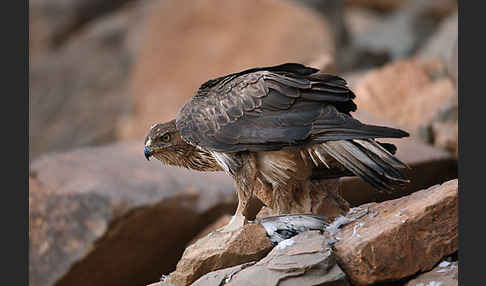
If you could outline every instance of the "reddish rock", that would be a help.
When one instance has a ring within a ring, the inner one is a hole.
[[[248,224],[240,228],[231,232],[224,232],[216,231],[198,240],[193,244],[186,248],[182,257],[178,262],[176,270],[168,276],[167,283],[177,286],[181,285],[189,285],[203,275],[212,271],[245,263],[258,260],[265,256],[273,247],[271,241],[267,238],[265,229],[261,225],[255,224]]]
[[[398,125],[404,127],[408,132],[416,133],[420,126],[429,124],[436,114],[439,107],[446,101],[455,94],[455,89],[453,84],[449,78],[445,76],[445,70],[440,62],[427,62],[415,60],[401,60],[387,65],[382,68],[368,72],[359,80],[354,89],[357,96],[355,101],[358,106],[359,110],[364,111],[380,119],[391,121]]]
[[[399,199],[378,203],[370,203],[359,208],[370,208],[367,215],[345,226],[336,235],[338,242],[333,245],[339,264],[355,285],[369,285],[375,283],[393,280],[398,280],[418,272],[430,270],[444,257],[457,251],[458,247],[458,179],[428,188]]]
[[[123,127],[120,131],[121,138],[142,138],[150,126],[154,123],[173,119],[184,102],[192,96],[200,85],[210,79],[252,67],[279,64],[286,62],[312,63],[322,54],[334,54],[334,37],[332,29],[321,16],[306,7],[289,1],[251,0],[245,1],[199,0],[195,1],[183,0],[159,1],[152,9],[147,19],[147,27],[140,44],[140,49],[135,60],[136,67],[134,72],[131,92],[134,104],[134,115]]]
[[[139,142],[126,143],[80,149],[68,153],[50,154],[38,158],[30,165],[29,214],[30,220],[29,237],[29,276],[31,284],[36,286],[59,285],[143,285],[159,279],[161,274],[172,271],[189,241],[208,225],[224,214],[233,214],[236,204],[236,197],[232,180],[224,173],[201,173],[178,168],[164,167],[157,161],[147,161],[143,155],[143,144]]]

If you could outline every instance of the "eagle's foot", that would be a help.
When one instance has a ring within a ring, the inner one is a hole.
[[[248,221],[245,216],[241,215],[234,215],[231,219],[229,223],[225,226],[221,228],[217,229],[217,231],[222,232],[232,232],[242,227],[246,224],[248,224]]]

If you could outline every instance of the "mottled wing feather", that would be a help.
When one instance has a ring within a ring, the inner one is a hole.
[[[213,151],[222,152],[277,150],[298,147],[333,140],[393,137],[401,137],[409,135],[401,130],[363,124],[351,117],[350,112],[355,110],[356,106],[352,100],[355,96],[352,91],[348,89],[344,80],[335,76],[319,74],[314,74],[317,70],[297,64],[289,64],[274,67],[253,69],[219,78],[203,84],[194,97],[183,106],[177,116],[176,125],[183,139],[190,143]]]

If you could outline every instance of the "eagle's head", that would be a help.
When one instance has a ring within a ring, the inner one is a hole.
[[[167,164],[174,165],[180,165],[179,161],[184,158],[182,156],[188,151],[193,148],[182,140],[175,125],[175,119],[166,123],[154,124],[150,129],[145,139],[144,154],[148,161],[152,156]]]
[[[165,123],[155,124],[150,128],[145,140],[144,154],[148,161],[150,157],[154,157],[166,164],[176,166],[187,168],[200,171],[223,171],[217,163],[210,152],[194,146],[184,141],[176,127],[174,120]]]

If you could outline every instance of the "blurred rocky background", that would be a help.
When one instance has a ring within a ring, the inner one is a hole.
[[[354,177],[342,179],[341,193],[353,207],[373,203],[378,213],[390,211],[390,201],[410,209],[408,229],[396,228],[380,222],[384,229],[421,241],[426,227],[433,237],[419,249],[393,240],[393,236],[362,236],[362,241],[337,244],[331,260],[337,260],[340,267],[322,270],[323,261],[308,257],[299,262],[303,269],[322,269],[311,272],[293,270],[292,276],[303,280],[287,280],[265,268],[279,257],[286,257],[284,252],[260,252],[263,264],[245,265],[254,262],[231,261],[230,273],[242,273],[231,283],[247,285],[253,276],[268,276],[269,285],[341,283],[331,285],[372,285],[378,283],[397,285],[428,285],[434,281],[443,285],[457,285],[457,228],[454,221],[440,224],[416,219],[429,214],[440,217],[441,209],[454,209],[454,186],[445,182],[457,178],[458,134],[458,23],[457,0],[422,1],[414,0],[234,0],[30,0],[29,147],[30,175],[29,203],[30,225],[29,269],[30,285],[146,285],[160,280],[161,275],[173,272],[185,248],[196,237],[222,224],[234,211],[236,200],[231,180],[223,174],[204,174],[162,166],[156,161],[147,162],[143,156],[143,139],[152,123],[173,119],[179,107],[208,79],[252,67],[298,61],[344,77],[357,95],[358,112],[354,115],[365,121],[403,128],[411,133],[411,138],[389,141],[398,145],[398,156],[412,168],[406,172],[412,181],[405,189],[392,195],[378,193]],[[382,259],[393,255],[384,250],[380,259],[364,262],[349,250],[393,244],[394,249],[405,249],[401,262],[382,268]],[[431,189],[447,189],[422,203],[415,199],[437,184],[444,184]],[[367,263],[388,274],[373,273],[359,267]],[[296,247],[303,241],[318,241],[309,234],[297,239]],[[353,235],[358,222],[342,232],[344,237]],[[318,280],[326,273],[335,273],[335,280]],[[441,240],[436,235],[450,232],[456,234]],[[205,276],[196,283],[215,283]],[[327,248],[318,246],[313,252],[324,253]]]

